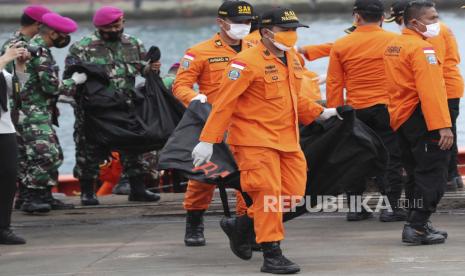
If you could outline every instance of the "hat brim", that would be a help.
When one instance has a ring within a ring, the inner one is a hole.
[[[386,18],[385,17],[384,22],[388,23],[391,23],[395,21],[396,17],[394,16],[389,17],[391,18]]]
[[[233,21],[238,21],[253,20],[254,18],[254,16],[250,15],[244,15],[240,16],[230,17],[227,16],[225,17]]]
[[[309,26],[301,23],[293,22],[295,23],[287,23],[281,24],[277,24],[275,25],[281,27],[286,28],[298,28],[300,27],[309,28]]]

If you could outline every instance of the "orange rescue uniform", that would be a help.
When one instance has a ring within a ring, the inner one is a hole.
[[[260,33],[258,29],[252,32],[244,38],[244,40],[250,42],[255,45],[259,44],[262,38]]]
[[[336,41],[333,46],[331,51],[326,84],[327,107],[336,107],[344,105],[344,88],[347,92],[346,98],[347,104],[357,109],[362,109],[381,104],[389,104],[389,96],[387,92],[387,81],[384,66],[383,58],[384,54],[383,49],[398,35],[384,30],[380,26],[368,25],[366,26],[359,26],[353,33],[342,38]],[[361,44],[366,46],[360,47]]]
[[[198,84],[200,93],[206,95],[208,103],[214,103],[220,93],[219,84],[228,62],[238,53],[223,41],[218,33],[212,38],[200,43],[192,47],[186,51],[180,65],[173,87],[173,93],[181,102],[187,106],[194,97],[198,95],[194,88],[194,84]],[[193,180],[189,180],[187,189],[184,200],[184,208],[187,210],[206,210],[211,202],[216,186]],[[246,205],[239,192],[237,194],[236,213],[243,214],[246,212]],[[242,40],[242,50],[255,46],[250,41]]]
[[[446,89],[448,99],[455,99],[463,97],[464,91],[464,80],[458,66],[460,63],[460,55],[457,42],[455,36],[448,26],[442,23],[441,24],[441,30],[439,36],[427,39],[433,46],[443,70]]]
[[[386,49],[384,58],[385,68],[388,80],[388,87],[391,98],[389,108],[392,129],[396,130],[409,119],[420,103],[421,107],[427,127],[429,131],[452,127],[448,107],[445,86],[442,71],[433,46],[428,42],[419,34],[409,29],[404,29],[401,35],[391,41]]]
[[[307,165],[299,143],[298,123],[309,124],[322,113],[323,107],[302,95],[301,86],[303,75],[303,69],[294,50],[286,52],[287,66],[261,43],[257,46],[239,53],[232,61],[225,72],[220,88],[222,92],[218,99],[213,105],[213,109],[199,139],[204,142],[219,143],[223,140],[225,130],[229,131],[227,141],[236,160],[241,174],[241,188],[251,196],[253,204],[247,211],[249,216],[253,218],[257,243],[276,241],[284,239],[282,212],[278,211],[264,211],[268,196],[279,202],[280,196],[285,195],[301,198],[305,193]]]
[[[333,43],[324,43],[326,44],[315,45],[311,45],[302,47],[305,53],[304,54],[305,58],[310,61],[313,61],[324,57],[328,57],[330,54]]]

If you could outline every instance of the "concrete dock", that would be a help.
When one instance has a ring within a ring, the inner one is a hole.
[[[226,237],[219,227],[220,214],[218,198],[214,201],[213,210],[206,218],[206,229],[207,247],[188,248],[183,245],[184,221],[178,195],[165,195],[162,202],[154,204],[128,204],[124,195],[102,198],[103,207],[95,208],[78,208],[66,211],[55,211],[47,215],[35,216],[25,215],[16,211],[13,218],[15,231],[26,238],[29,243],[19,246],[0,246],[0,276],[26,276],[109,275],[113,276],[126,275],[134,276],[141,275],[264,275],[259,272],[262,260],[261,253],[257,251],[251,261],[242,261],[231,253]],[[287,256],[301,266],[303,275],[465,275],[465,209],[448,210],[443,208],[432,218],[436,227],[448,231],[450,236],[444,245],[426,246],[405,246],[400,239],[403,222],[381,223],[375,218],[361,222],[347,222],[343,213],[306,215],[286,224],[287,238],[282,244]]]

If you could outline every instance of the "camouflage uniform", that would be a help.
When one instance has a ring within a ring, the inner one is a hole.
[[[29,45],[43,48],[40,56],[32,58],[26,65],[26,73],[30,75],[20,92],[22,104],[17,129],[23,140],[26,154],[21,156],[26,167],[24,183],[28,188],[35,189],[45,189],[49,186],[53,186],[57,184],[58,174],[58,169],[63,161],[63,153],[55,131],[52,125],[53,113],[56,103],[57,98],[60,93],[60,84],[58,76],[58,67],[49,49],[40,35],[36,35],[29,43]]]
[[[110,88],[131,91],[135,88],[135,79],[137,75],[142,75],[146,62],[143,60],[146,53],[145,49],[141,41],[133,37],[126,34],[122,35],[121,41],[114,42],[110,42],[102,40],[97,30],[95,32],[74,43],[69,49],[69,53],[65,61],[65,66],[69,66],[74,64],[87,63],[101,64],[105,66],[106,71],[110,78]],[[99,164],[109,156],[109,151],[101,146],[90,143],[86,140],[83,127],[84,123],[84,116],[82,106],[79,106],[79,100],[75,100],[77,104],[74,110],[75,114],[74,139],[76,146],[76,164],[74,170],[74,176],[79,179],[92,180],[98,179],[99,171]],[[137,176],[141,176],[145,173],[143,167],[142,160],[142,156],[130,153],[121,153],[121,160],[124,170],[128,177]],[[78,97],[75,90],[76,86],[72,84],[72,88],[65,93],[70,96]]]

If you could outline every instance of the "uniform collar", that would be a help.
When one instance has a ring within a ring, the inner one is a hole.
[[[216,33],[214,37],[212,39],[213,42],[215,47],[220,48],[218,47],[222,47],[232,51],[235,52],[235,51],[231,46],[224,42],[224,41],[221,37],[219,33]],[[246,40],[241,40],[241,44],[244,50],[244,45],[248,44],[250,42],[244,41]]]
[[[356,30],[353,32],[370,32],[382,30],[382,28],[380,26],[371,24],[369,25],[357,26]]]
[[[415,36],[424,40],[426,39],[426,38],[422,36],[422,35],[417,32],[407,28],[405,28],[402,30],[402,34],[404,35]]]

